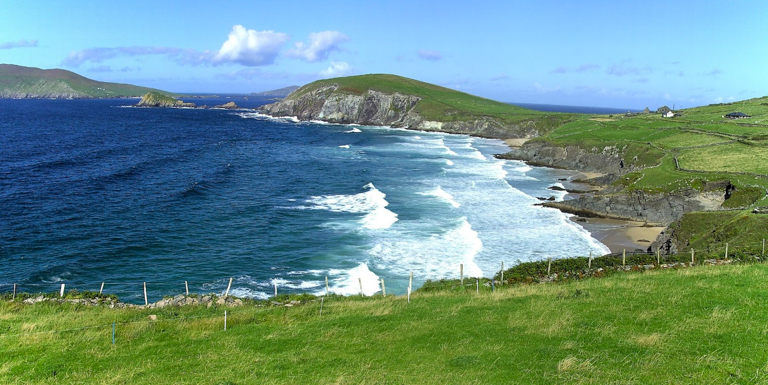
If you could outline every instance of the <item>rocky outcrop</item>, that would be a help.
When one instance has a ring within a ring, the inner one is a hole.
[[[668,193],[651,194],[640,191],[634,191],[627,193],[586,195],[573,200],[542,203],[542,206],[557,208],[562,211],[588,217],[601,217],[642,221],[661,224],[666,226],[680,219],[686,213],[696,211],[710,211],[719,210],[725,199],[725,191],[701,191],[690,189]]]
[[[301,120],[321,120],[329,122],[346,124],[353,123],[370,125],[407,126],[408,122],[416,118],[412,113],[413,108],[421,98],[398,93],[388,94],[377,91],[369,90],[362,95],[357,95],[335,92],[339,86],[333,85],[315,89],[296,98],[292,98],[261,107],[263,111],[274,116],[294,116]]]
[[[338,85],[334,85],[319,87],[310,91],[261,107],[263,113],[276,117],[285,116],[295,117],[301,120],[319,120],[332,123],[389,126],[420,130],[462,134],[492,138],[527,138],[536,136],[540,133],[536,121],[525,121],[511,126],[491,117],[479,117],[473,120],[435,121],[424,119],[415,109],[421,97],[396,92],[388,93],[369,89],[360,95],[338,92]]]
[[[225,109],[239,109],[239,107],[235,102],[231,101],[224,104],[214,106],[214,108]]]
[[[184,108],[194,108],[197,106],[193,103],[188,103],[157,92],[149,92],[142,96],[141,100],[135,106],[142,107],[158,107],[165,108],[169,107]]]
[[[607,184],[617,179],[621,176],[636,169],[632,164],[625,162],[619,149],[614,146],[599,148],[586,149],[576,146],[560,146],[544,141],[528,141],[519,148],[513,150],[508,153],[497,155],[498,158],[524,161],[530,165],[575,170],[606,174],[596,182],[603,184]]]

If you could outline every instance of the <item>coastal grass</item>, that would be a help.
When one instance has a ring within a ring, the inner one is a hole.
[[[442,291],[415,291],[409,304],[404,297],[333,297],[323,302],[313,301],[295,307],[257,306],[254,301],[240,308],[188,307],[147,310],[92,307],[46,302],[33,305],[0,301],[0,382],[8,384],[79,383],[270,384],[393,384],[626,383],[649,384],[768,383],[768,351],[764,348],[768,332],[768,291],[768,265],[702,266],[688,269],[615,274],[608,277],[557,284],[505,285],[493,292],[487,287]],[[111,343],[111,322],[117,322],[116,343]],[[228,311],[228,329],[223,331],[223,311]]]

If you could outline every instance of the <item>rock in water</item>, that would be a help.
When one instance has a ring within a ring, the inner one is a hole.
[[[196,107],[194,103],[187,103],[169,96],[156,92],[148,92],[147,94],[143,95],[140,101],[135,106],[142,107],[181,107],[192,108]]]
[[[235,102],[231,101],[224,104],[214,106],[214,108],[231,109],[237,109],[240,107],[238,106],[237,106]]]

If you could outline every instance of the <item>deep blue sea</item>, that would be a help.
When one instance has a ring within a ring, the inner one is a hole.
[[[147,281],[151,301],[184,291],[185,280],[193,292],[222,292],[233,276],[232,294],[260,298],[272,296],[276,284],[279,291],[324,293],[326,276],[332,292],[356,295],[361,281],[367,295],[379,291],[379,279],[384,278],[388,293],[404,293],[412,271],[416,287],[426,280],[458,276],[461,263],[467,276],[491,276],[501,267],[521,261],[608,252],[607,248],[557,210],[538,207],[536,197],[563,197],[563,193],[546,189],[573,175],[570,171],[533,168],[519,162],[494,159],[493,154],[509,151],[501,141],[454,135],[352,125],[337,125],[269,118],[248,110],[154,109],[128,107],[137,100],[0,100],[0,285],[18,283],[22,291],[55,291],[64,282],[68,289],[99,290],[102,281],[106,292],[118,294],[124,301],[143,302],[142,284]],[[228,99],[192,99],[198,104],[216,105]],[[266,101],[236,99],[240,106],[254,107]]]

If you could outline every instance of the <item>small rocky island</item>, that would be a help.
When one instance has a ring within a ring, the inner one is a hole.
[[[142,107],[165,107],[188,108],[196,108],[197,106],[193,103],[184,102],[182,101],[158,92],[149,92],[142,96],[141,100],[135,106]]]
[[[206,106],[198,106],[194,103],[182,101],[167,95],[157,92],[149,92],[142,96],[141,100],[135,105],[138,107],[149,107],[172,108],[201,108],[199,109],[209,108]],[[224,104],[215,106],[212,108],[228,109],[232,110],[241,108],[231,101]]]

